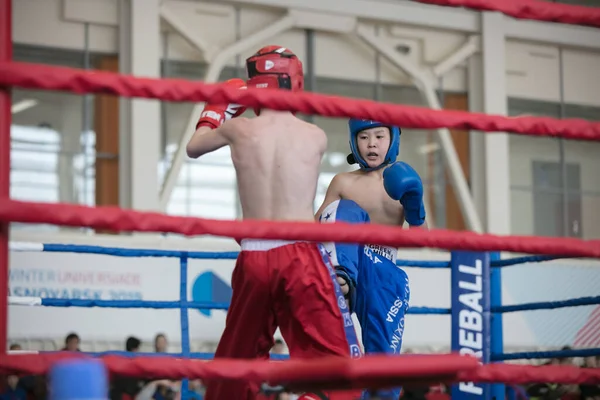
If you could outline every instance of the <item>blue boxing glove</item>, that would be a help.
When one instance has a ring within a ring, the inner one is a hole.
[[[406,221],[412,226],[421,226],[425,221],[425,212],[423,200],[423,185],[420,177],[416,171],[409,165],[403,162],[395,162],[383,171],[383,181],[384,187],[387,193],[392,199],[397,200],[402,204],[404,211]]]

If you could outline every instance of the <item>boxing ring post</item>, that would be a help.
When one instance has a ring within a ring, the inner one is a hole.
[[[0,199],[4,200],[10,198],[10,139],[11,117],[11,92],[9,87],[2,87],[0,90]],[[5,222],[0,222],[0,334],[0,354],[6,354],[8,316],[7,309],[8,287],[8,261],[9,223]],[[12,17],[11,0],[0,0],[0,62],[10,62],[12,59]]]
[[[492,354],[500,354],[504,353],[503,338],[503,317],[501,313],[491,313],[491,325],[490,329],[491,339],[490,350]],[[501,268],[490,268],[490,307],[502,307],[502,291]],[[504,399],[506,389],[504,384],[494,384],[491,388],[491,397],[497,399]],[[499,252],[490,252],[490,262],[502,259]]]
[[[226,47],[213,58],[205,75],[204,82],[211,83],[217,82],[220,74],[229,60],[249,49],[258,46],[265,41],[295,27],[296,23],[296,19],[292,14],[287,14],[276,22],[268,25],[263,29],[252,34]],[[160,209],[164,211],[169,201],[185,159],[186,155],[186,145],[193,135],[199,114],[203,104],[197,104],[194,107],[185,126],[185,131],[181,134],[181,138],[171,164],[164,180],[160,194],[159,203]],[[192,35],[184,33],[184,38]]]
[[[490,253],[484,252],[460,251],[453,251],[451,257],[451,351],[466,355],[476,356],[482,364],[489,364],[491,357],[491,309],[490,280]],[[466,400],[479,399],[488,400],[492,398],[492,385],[469,382],[461,382],[452,386],[451,393],[452,399]],[[496,399],[503,399],[503,396]]]
[[[479,233],[483,233],[483,227],[458,157],[448,129],[437,129],[439,141],[447,164],[449,174],[457,195],[462,214],[469,230]],[[385,44],[366,27],[361,26],[355,31],[359,38],[409,75],[425,98],[429,108],[438,110],[442,109],[430,78],[398,53],[394,48]],[[451,66],[450,62],[457,63],[461,60],[466,60],[477,48],[476,43],[468,43],[460,48],[455,57],[449,57],[446,62],[437,68],[438,73],[442,73]]]
[[[183,357],[190,357],[191,353],[190,348],[189,319],[188,308],[189,310],[187,293],[188,289],[187,277],[188,273],[188,253],[183,251],[180,257],[180,304],[181,302],[180,311],[181,339],[181,350]],[[187,400],[189,397],[189,379],[183,379],[181,383],[181,400]]]

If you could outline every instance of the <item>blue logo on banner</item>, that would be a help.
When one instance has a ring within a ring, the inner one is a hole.
[[[212,272],[204,272],[195,279],[192,289],[192,298],[194,302],[203,302],[230,303],[232,296],[232,289],[228,284]],[[200,313],[210,318],[212,310],[210,309],[199,309]]]

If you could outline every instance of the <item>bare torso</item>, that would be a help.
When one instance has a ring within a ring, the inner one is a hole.
[[[381,171],[375,171],[368,173],[359,170],[337,175],[340,179],[340,197],[344,199],[352,200],[368,212],[372,223],[388,225],[403,225],[404,221],[404,214],[403,209],[399,202],[391,199],[384,189]]]
[[[327,145],[326,134],[319,128],[301,120],[288,113],[265,112],[255,119],[239,118],[229,121],[221,127],[224,135],[229,139],[232,160],[236,171],[238,188],[244,219],[293,220],[313,220],[313,205],[321,160]]]

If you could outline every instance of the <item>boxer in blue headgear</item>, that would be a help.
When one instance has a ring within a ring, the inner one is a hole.
[[[371,223],[402,226],[405,221],[411,226],[426,226],[423,202],[423,187],[420,177],[412,167],[403,162],[396,162],[400,143],[400,128],[372,121],[351,119],[349,123],[351,154],[347,157],[350,164],[358,164],[361,169],[337,174],[333,179],[328,189],[323,203],[315,216],[321,222]],[[407,274],[396,265],[397,249],[386,246],[326,243],[325,246],[337,271],[338,281],[347,297],[351,310],[355,312],[362,328],[362,342],[366,353],[385,353],[396,354],[400,352],[404,327],[404,317],[408,307],[410,293]],[[363,398],[368,399],[374,396],[381,399],[395,400],[399,398],[400,388],[389,390],[365,393]]]
[[[351,152],[347,157],[347,162],[352,165],[358,163],[361,169],[368,171],[376,170],[396,161],[399,151],[401,129],[396,126],[387,125],[377,122],[369,120],[354,119],[350,119],[349,124],[349,140]],[[390,141],[389,146],[385,155],[383,161],[380,165],[374,167],[369,165],[365,159],[360,153],[358,147],[358,136],[361,132],[375,128],[387,128],[389,131]]]

